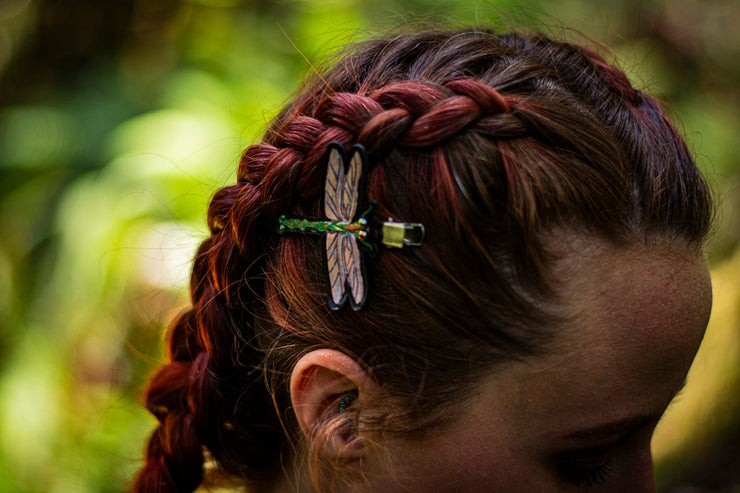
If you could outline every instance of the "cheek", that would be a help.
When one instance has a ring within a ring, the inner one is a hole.
[[[557,491],[557,485],[553,482],[552,473],[540,459],[527,453],[522,446],[522,439],[504,428],[482,427],[465,419],[467,426],[455,426],[423,441],[392,445],[385,460],[377,461],[386,465],[387,469],[383,474],[367,474],[375,479],[368,491],[401,492],[415,491],[424,492],[520,491]]]
[[[389,471],[382,475],[373,475],[375,479],[367,491],[401,492],[406,493],[410,491],[421,492],[462,492],[485,491],[545,491],[547,486],[555,486],[542,473],[538,468],[529,463],[516,460],[485,457],[472,457],[464,451],[450,457],[440,456],[425,458],[418,457],[396,459],[397,463],[389,467]],[[421,459],[421,463],[414,460]]]

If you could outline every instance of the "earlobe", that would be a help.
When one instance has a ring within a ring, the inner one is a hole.
[[[363,403],[368,401],[367,396],[377,393],[378,387],[363,368],[354,359],[339,351],[327,349],[320,349],[308,353],[301,358],[295,366],[291,376],[290,389],[292,402],[299,426],[312,447],[320,449],[324,454],[337,458],[352,458],[364,454],[364,447],[357,425]]]

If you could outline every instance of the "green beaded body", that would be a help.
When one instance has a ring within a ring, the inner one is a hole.
[[[369,249],[372,249],[372,245],[366,241],[369,233],[369,228],[367,219],[363,215],[355,221],[337,221],[319,220],[307,218],[289,218],[284,215],[280,215],[278,222],[278,226],[281,233],[289,231],[294,232],[303,232],[320,234],[325,233],[350,234],[356,238],[358,242]]]

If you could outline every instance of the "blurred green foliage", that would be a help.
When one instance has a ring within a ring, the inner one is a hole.
[[[433,25],[522,25],[577,39],[590,38],[606,43],[635,80],[673,104],[704,168],[711,175],[721,200],[718,228],[708,252],[722,284],[710,330],[711,352],[699,362],[681,401],[661,426],[655,444],[661,483],[666,491],[692,482],[710,492],[738,488],[738,474],[721,476],[716,469],[738,470],[739,412],[739,304],[740,174],[735,134],[740,118],[737,85],[740,80],[740,5],[734,0],[513,1],[351,0],[119,0],[115,2],[34,0],[0,1],[0,345],[0,490],[24,492],[103,492],[123,490],[139,465],[143,445],[155,422],[138,405],[147,376],[162,360],[162,327],[185,302],[191,257],[206,233],[204,215],[212,191],[234,180],[239,151],[254,141],[305,75],[334,48],[369,35]]]

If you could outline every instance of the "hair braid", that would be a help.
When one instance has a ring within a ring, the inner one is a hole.
[[[174,321],[169,337],[168,356],[169,363],[161,367],[151,378],[145,397],[147,407],[157,418],[160,424],[151,437],[147,451],[147,461],[133,485],[133,490],[139,492],[193,492],[203,479],[203,446],[220,462],[243,462],[245,457],[235,458],[233,450],[247,451],[250,440],[264,441],[265,432],[250,433],[242,428],[223,425],[233,421],[238,413],[250,415],[254,423],[263,423],[273,429],[278,428],[274,418],[263,409],[266,399],[257,399],[252,410],[246,401],[242,409],[225,406],[222,396],[241,392],[248,386],[251,370],[259,365],[259,357],[254,353],[252,360],[244,362],[246,368],[234,370],[234,357],[245,358],[250,352],[235,341],[245,337],[253,323],[236,314],[232,307],[250,304],[259,288],[255,285],[261,248],[262,204],[259,184],[245,181],[218,191],[209,208],[208,223],[212,234],[200,247],[195,260],[191,282],[192,307]],[[265,467],[264,448],[252,446],[255,468]],[[248,167],[252,180],[259,178],[256,166]],[[273,152],[270,159],[287,155]],[[234,443],[243,443],[239,449]],[[281,443],[270,436],[270,440]]]
[[[454,79],[442,86],[429,83],[406,81],[389,84],[367,95],[343,92],[333,93],[323,98],[309,114],[295,114],[285,120],[278,131],[270,132],[266,141],[249,147],[243,155],[238,174],[239,181],[258,184],[263,193],[261,203],[267,217],[276,216],[282,206],[295,197],[314,199],[320,190],[323,170],[318,161],[323,158],[326,146],[333,141],[360,142],[376,157],[381,157],[397,145],[412,147],[431,147],[451,138],[467,127],[495,138],[514,138],[526,135],[526,130],[511,111],[510,102],[500,93],[486,85],[471,79]]]
[[[203,478],[203,459],[200,440],[194,426],[194,420],[188,405],[188,393],[190,392],[192,363],[188,361],[178,361],[173,359],[169,364],[162,367],[151,378],[145,397],[147,408],[159,420],[159,425],[152,435],[147,448],[147,462],[140,472],[133,486],[134,491],[143,492],[177,492],[194,491]],[[179,349],[179,357],[183,358],[182,345]],[[185,325],[175,325],[176,330]]]

